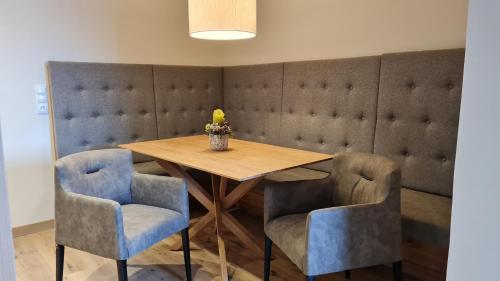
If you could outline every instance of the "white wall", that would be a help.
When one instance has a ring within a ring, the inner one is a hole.
[[[223,46],[223,65],[231,65],[332,58],[340,58],[373,55],[391,52],[464,47],[467,10],[467,0],[271,0],[258,0],[258,16],[257,37],[249,41],[229,42]]]
[[[190,39],[188,35],[187,0],[70,0],[0,0],[0,112],[3,128],[7,176],[13,225],[18,226],[51,219],[53,215],[53,187],[48,116],[36,116],[33,84],[44,82],[44,61],[57,60],[174,64],[219,65],[249,64],[282,61],[375,55],[387,52],[464,47],[467,0],[369,0],[258,0],[258,34],[255,39],[237,42],[215,42]]]
[[[14,253],[13,249],[12,232],[8,230],[12,229],[11,228],[9,207],[5,182],[4,165],[2,143],[1,130],[0,132],[0,281],[10,281],[15,280]]]
[[[450,250],[448,270],[448,281],[468,281],[472,280],[489,281],[499,280],[500,252],[500,203],[500,82],[500,19],[498,15],[500,4],[499,0],[479,0],[470,2],[467,37],[467,46],[463,90],[455,171]]]
[[[13,227],[51,219],[53,215],[53,177],[51,165],[51,150],[48,116],[35,115],[35,95],[32,88],[35,83],[45,83],[45,72],[44,63],[48,60],[91,61],[105,62],[212,65],[218,63],[218,42],[204,41],[192,39],[188,36],[187,5],[186,0],[151,0],[145,1],[126,0],[0,0],[0,111],[4,140],[7,180],[9,189]]]

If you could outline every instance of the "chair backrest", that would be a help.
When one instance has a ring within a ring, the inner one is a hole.
[[[376,157],[372,154],[359,153],[355,152],[351,153],[340,153],[336,154],[333,160],[333,168],[331,177],[333,184],[333,203],[337,206],[342,206],[359,204],[378,203],[385,201],[391,195],[391,199],[395,199],[396,202],[400,202],[399,195],[401,172],[398,166],[394,161],[381,157]]]
[[[56,184],[65,191],[71,192],[94,197],[113,200],[121,204],[126,204],[131,202],[131,186],[133,169],[131,152],[123,149],[106,149],[100,150],[82,152],[63,157],[57,160],[55,164]]]

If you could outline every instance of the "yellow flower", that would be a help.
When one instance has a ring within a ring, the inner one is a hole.
[[[208,133],[210,130],[210,125],[212,124],[206,124],[205,129],[206,132]]]
[[[224,113],[221,109],[215,109],[213,113],[213,123],[216,124],[222,123],[225,119],[224,118],[225,114]]]

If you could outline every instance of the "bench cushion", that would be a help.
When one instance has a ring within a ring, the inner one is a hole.
[[[402,204],[402,217],[403,239],[409,241],[415,241],[448,247],[449,243],[451,216],[451,212],[452,200],[447,197],[427,193],[413,190],[406,188],[402,188],[401,196]]]
[[[135,171],[139,173],[145,174],[158,175],[168,175],[168,173],[155,161],[149,161],[147,162],[135,163],[134,166]]]
[[[273,173],[265,177],[265,179],[270,181],[279,182],[297,181],[304,180],[311,180],[322,179],[327,177],[331,174],[326,172],[299,167],[295,168],[278,172]]]

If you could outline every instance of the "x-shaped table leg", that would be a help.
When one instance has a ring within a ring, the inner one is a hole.
[[[158,159],[157,161],[171,176],[183,178],[187,181],[189,193],[206,208],[209,212],[192,225],[189,232],[190,238],[194,237],[210,224],[211,220],[215,220],[221,265],[221,272],[223,280],[227,280],[227,265],[224,241],[222,237],[222,224],[237,236],[245,245],[263,257],[264,253],[262,246],[251,233],[230,214],[227,210],[235,204],[257,184],[264,178],[262,177],[251,179],[240,183],[232,192],[225,196],[227,187],[228,178],[212,175],[212,185],[213,197],[195,180],[182,168],[178,164]],[[181,248],[180,240],[171,247],[177,250]]]

